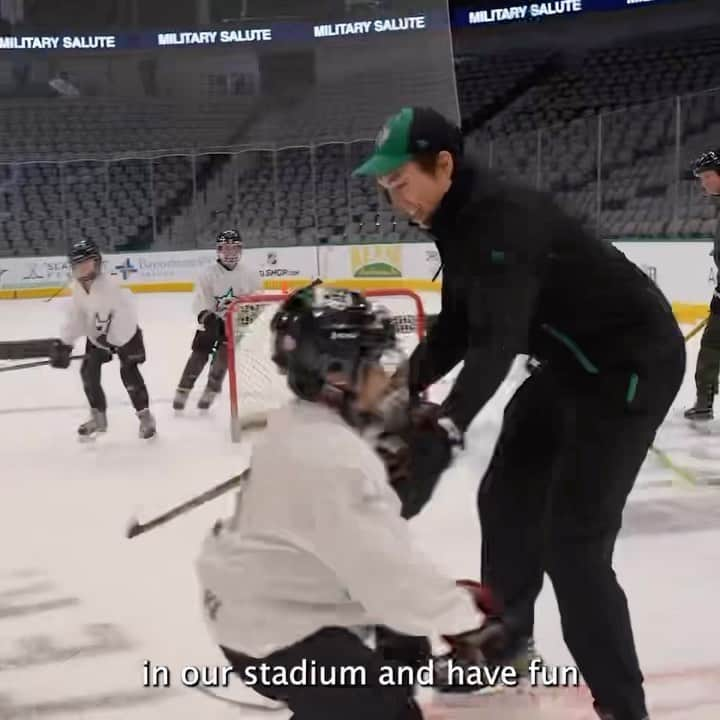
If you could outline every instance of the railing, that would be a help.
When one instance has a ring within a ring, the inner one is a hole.
[[[488,167],[503,175],[555,194],[558,200],[604,237],[706,237],[712,234],[718,210],[705,195],[691,172],[692,163],[702,152],[720,146],[720,88],[704,92],[676,97],[650,104],[610,111],[545,128],[498,137],[479,133],[470,138],[469,145]]]
[[[372,179],[352,177],[352,171],[372,149],[372,139],[363,139],[287,147],[229,147],[200,152],[127,153],[120,157],[0,163],[0,255],[63,252],[69,241],[81,237],[95,238],[104,249],[181,249],[210,246],[217,231],[232,226],[240,227],[249,245],[269,246],[412,241],[423,236],[391,211]],[[549,191],[603,237],[709,237],[713,232],[717,209],[705,196],[690,172],[692,160],[707,149],[720,146],[720,91],[716,90],[587,117],[548,128],[495,137],[478,132],[468,138],[467,147],[479,163],[521,183]]]

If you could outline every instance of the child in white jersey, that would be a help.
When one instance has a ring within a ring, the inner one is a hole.
[[[263,695],[286,702],[295,720],[338,718],[352,720],[421,720],[423,714],[413,697],[411,685],[382,682],[388,659],[362,642],[360,628],[380,627],[414,637],[443,635],[460,657],[480,660],[498,627],[486,620],[487,594],[477,583],[457,583],[439,572],[413,545],[406,521],[401,516],[401,502],[390,484],[384,463],[362,434],[363,419],[375,411],[390,382],[379,361],[384,354],[395,350],[395,330],[388,316],[374,310],[360,293],[313,286],[292,294],[272,319],[273,358],[297,398],[270,416],[268,426],[253,449],[248,482],[240,494],[234,517],[217,524],[206,540],[197,565],[209,630],[239,676]],[[303,664],[317,673],[302,685],[282,680]]]
[[[177,412],[184,409],[190,393],[212,354],[206,387],[198,402],[198,407],[204,410],[209,408],[220,391],[227,371],[227,358],[225,328],[225,315],[228,307],[237,297],[258,292],[262,287],[259,274],[248,269],[240,260],[242,249],[242,238],[236,230],[227,230],[220,233],[217,239],[217,261],[205,271],[197,281],[193,302],[193,309],[200,327],[193,338],[191,354],[184,369],[176,391],[173,406]]]
[[[85,355],[80,371],[84,390],[91,409],[91,418],[77,429],[83,439],[108,430],[106,397],[101,384],[101,366],[111,361],[116,354],[120,362],[120,375],[140,422],[139,434],[142,439],[149,439],[156,434],[156,422],[149,409],[148,393],[139,365],[145,362],[146,355],[142,332],[138,324],[137,313],[131,292],[102,271],[102,258],[98,246],[91,240],[80,240],[73,244],[69,254],[69,260],[73,275],[72,296],[66,317],[58,338],[51,347],[50,364],[56,368],[69,368],[72,348],[79,337],[86,337]]]

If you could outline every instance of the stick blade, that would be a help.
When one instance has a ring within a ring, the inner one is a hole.
[[[131,539],[137,536],[142,532],[142,528],[140,524],[136,518],[131,518],[127,525],[126,532],[126,538]]]

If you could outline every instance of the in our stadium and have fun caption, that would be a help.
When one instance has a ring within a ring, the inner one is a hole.
[[[530,664],[527,675],[520,675],[515,667],[509,666],[492,667],[458,664],[451,659],[438,662],[432,659],[419,667],[395,665],[382,665],[378,681],[379,686],[414,685],[422,687],[433,687],[441,677],[443,683],[467,686],[501,685],[510,688],[517,687],[525,681],[532,687],[580,687],[580,677],[578,669],[573,666],[546,666],[536,657]],[[367,668],[360,666],[324,666],[313,660],[304,659],[299,664],[289,667],[282,667],[260,663],[248,666],[241,677],[243,684],[247,686],[368,686]],[[186,687],[222,688],[228,686],[235,672],[231,666],[203,666],[187,665],[181,669],[179,677],[180,684]],[[168,666],[154,664],[147,659],[142,665],[142,685],[147,688],[167,688],[173,685],[173,673]]]

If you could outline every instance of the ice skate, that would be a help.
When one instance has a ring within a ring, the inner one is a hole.
[[[521,678],[527,678],[530,673],[530,668],[534,660],[539,665],[545,664],[543,658],[537,651],[534,638],[529,638],[522,642],[520,650],[514,655],[510,659],[506,664],[513,667]]]
[[[198,402],[198,408],[201,410],[207,410],[213,403],[218,393],[210,388],[206,387],[201,396]]]
[[[91,409],[91,415],[90,419],[78,427],[78,435],[83,439],[92,437],[99,433],[103,433],[107,431],[107,422],[106,413],[95,409]]]
[[[482,666],[470,664],[454,657],[452,653],[437,658],[435,662],[435,689],[444,704],[462,704],[470,697],[499,692],[506,689],[500,670],[507,667],[514,669],[517,679],[524,685],[530,673],[530,667],[533,661],[543,662],[542,657],[537,653],[534,640],[530,638],[522,641],[518,650],[505,661],[501,667],[489,664]]]
[[[487,664],[481,665],[470,663],[456,657],[451,652],[435,659],[434,664],[434,689],[441,704],[450,705],[461,705],[472,702],[472,698],[479,695],[489,694],[502,691],[504,687],[500,681],[492,682],[493,667]]]
[[[687,420],[704,422],[713,420],[714,418],[713,405],[712,396],[703,395],[699,395],[694,406],[685,411],[684,416]]]
[[[185,408],[190,391],[190,389],[181,388],[177,388],[173,402],[173,409],[176,411],[181,411]]]
[[[156,423],[154,418],[149,409],[147,408],[136,413],[140,421],[139,436],[142,439],[149,439],[155,436],[156,432]]]

